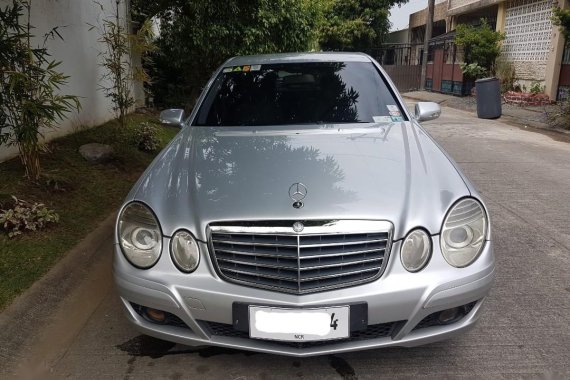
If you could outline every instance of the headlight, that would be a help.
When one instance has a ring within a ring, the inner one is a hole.
[[[472,198],[467,198],[456,203],[449,212],[444,222],[441,235],[441,249],[444,257],[449,264],[456,267],[465,267],[473,263],[481,252],[483,248],[486,237],[487,226],[488,222],[486,213],[482,205],[476,200]]]
[[[401,262],[405,269],[411,272],[416,272],[424,268],[431,256],[431,239],[425,231],[421,229],[416,229],[409,233],[404,240],[401,249]]]
[[[192,235],[186,231],[182,230],[175,233],[171,241],[171,256],[173,261],[179,270],[188,273],[193,272],[198,266],[200,257],[198,245]]]
[[[130,263],[138,268],[145,269],[152,267],[157,261],[160,256],[162,249],[162,236],[160,227],[156,218],[150,209],[144,204],[137,202],[133,202],[126,206],[121,213],[118,224],[119,243],[122,251],[125,256]]]

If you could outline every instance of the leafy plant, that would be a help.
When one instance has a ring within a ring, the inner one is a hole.
[[[154,152],[159,148],[161,143],[157,127],[147,122],[143,122],[136,127],[134,134],[134,140],[135,144],[140,150],[148,152]]]
[[[229,58],[236,55],[305,51],[316,48],[317,28],[322,1],[304,0],[253,0],[245,2],[238,0],[217,1],[199,0],[132,0],[134,20],[142,20],[155,17],[161,20],[161,30],[156,42],[158,50],[153,53],[154,67],[150,68],[152,82],[151,86],[155,103],[169,107],[175,105],[190,108],[213,70]]]
[[[465,63],[461,63],[460,66],[461,70],[465,77],[470,78],[476,79],[484,77],[487,73],[488,72],[485,68],[481,66],[476,63],[471,63],[469,64]]]
[[[565,36],[567,40],[570,40],[570,9],[566,8],[567,9],[562,9],[558,7],[553,8],[553,13],[552,20],[553,24],[559,26],[561,30]]]
[[[131,53],[140,54],[142,59],[148,59],[148,54],[155,50],[153,30],[150,20],[144,21],[136,34],[132,35],[128,33],[126,20],[120,18],[120,8],[121,0],[115,0],[115,10],[113,15],[104,19],[99,27],[90,24],[91,30],[97,29],[100,35],[99,41],[105,46],[104,51],[100,53],[101,61],[100,65],[106,70],[102,76],[102,83],[110,83],[110,85],[101,84],[100,88],[113,103],[113,109],[122,128],[126,127],[126,116],[135,103],[135,99],[132,92],[133,81],[139,81],[145,83],[149,82],[150,78],[147,73],[142,67],[133,65]],[[98,3],[102,11],[104,11],[103,5]]]
[[[13,0],[12,4],[0,10],[0,144],[14,145],[18,147],[20,158],[25,168],[25,175],[32,180],[37,180],[41,173],[39,155],[41,144],[42,130],[57,128],[57,121],[64,119],[66,113],[81,109],[78,97],[71,95],[61,95],[59,91],[68,81],[69,77],[57,70],[61,62],[48,59],[50,55],[45,45],[49,38],[61,37],[56,26],[44,36],[44,45],[36,48],[32,47],[32,39],[30,19],[31,5],[29,1]]]
[[[536,94],[544,92],[545,87],[540,84],[540,82],[532,82],[530,87],[530,91],[532,94]]]
[[[59,222],[59,215],[53,210],[48,208],[42,203],[30,203],[12,196],[13,202],[13,206],[5,210],[0,210],[0,228],[8,232],[8,237],[13,237],[22,234],[24,230],[36,231],[44,228],[49,224],[53,224]]]
[[[467,64],[475,63],[482,67],[489,73],[494,74],[494,64],[500,53],[500,47],[499,42],[505,38],[504,34],[493,30],[485,19],[481,19],[481,26],[475,26],[468,24],[459,24],[456,29],[455,44],[462,47],[464,51],[464,62]]]
[[[319,45],[324,50],[338,50],[361,51],[370,49],[379,46],[383,41],[390,28],[389,15],[389,10],[392,5],[404,3],[406,1],[390,0],[332,0],[324,2],[322,21],[318,31]]]
[[[496,60],[495,67],[496,75],[500,81],[501,87],[501,92],[511,91],[515,90],[516,78],[516,72],[514,64],[512,62],[501,56]]]

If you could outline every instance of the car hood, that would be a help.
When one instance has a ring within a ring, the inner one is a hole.
[[[222,221],[346,219],[387,220],[394,224],[394,237],[399,240],[412,228],[422,226],[434,235],[438,233],[447,210],[456,200],[470,193],[456,168],[422,128],[410,122],[397,122],[389,124],[336,124],[301,126],[257,127],[185,127],[161,153],[139,181],[129,198],[144,202],[152,208],[161,223],[164,235],[169,236],[179,229],[188,229],[200,240],[206,240],[206,228],[209,223]],[[295,183],[303,183],[308,189],[303,208],[294,208],[288,189]]]

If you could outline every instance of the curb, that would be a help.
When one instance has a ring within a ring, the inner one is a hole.
[[[109,216],[75,246],[41,278],[9,305],[0,315],[0,358],[3,363],[0,369],[0,378],[11,376],[22,378],[37,378],[66,353],[58,350],[54,347],[68,347],[92,314],[112,290],[112,259],[113,229],[116,212]]]

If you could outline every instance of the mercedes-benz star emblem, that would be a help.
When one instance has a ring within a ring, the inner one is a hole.
[[[298,233],[303,231],[304,227],[303,223],[301,222],[295,222],[293,225],[293,230]]]
[[[290,197],[294,202],[292,207],[299,208],[303,207],[303,203],[302,200],[306,197],[308,192],[307,188],[304,184],[300,183],[294,183],[289,189],[289,195]]]

